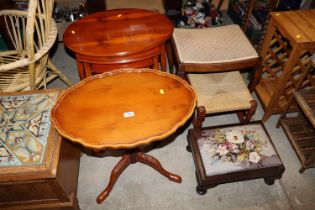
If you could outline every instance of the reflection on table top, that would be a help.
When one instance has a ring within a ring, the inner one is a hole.
[[[139,69],[137,70],[118,70],[90,77],[73,86],[64,92],[57,102],[52,111],[52,121],[59,132],[64,136],[69,139],[82,144],[87,147],[94,149],[113,148],[131,148],[150,143],[157,140],[161,140],[174,132],[187,121],[193,112],[196,102],[195,94],[191,87],[183,80],[176,76],[167,73],[149,69]]]
[[[77,53],[93,56],[123,56],[139,52],[156,47],[165,42],[171,35],[173,31],[173,26],[171,21],[167,17],[156,12],[139,9],[120,9],[118,10],[109,10],[89,15],[70,25],[66,30],[64,34],[64,43],[68,48]]]

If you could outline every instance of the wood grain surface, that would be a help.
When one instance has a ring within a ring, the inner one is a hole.
[[[271,17],[274,19],[273,24],[280,30],[282,34],[294,44],[298,43],[299,44],[303,43],[314,46],[315,40],[315,10],[298,10],[296,11],[274,12],[271,13]]]
[[[61,95],[52,111],[52,120],[59,133],[65,137],[93,149],[116,148],[131,148],[150,143],[156,140],[161,140],[174,132],[189,119],[193,112],[196,102],[196,97],[192,88],[183,80],[176,76],[167,73],[149,69],[140,69],[136,70],[118,70],[90,77],[84,80],[70,88]]]
[[[120,9],[116,10],[109,10],[89,15],[70,25],[66,30],[64,34],[64,42],[67,47],[77,53],[93,56],[124,56],[148,50],[158,46],[170,38],[173,31],[173,26],[171,21],[165,16],[155,12],[139,9]]]

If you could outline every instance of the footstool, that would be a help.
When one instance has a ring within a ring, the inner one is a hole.
[[[196,189],[198,194],[202,195],[206,193],[208,188],[214,187],[220,184],[226,183],[260,178],[264,178],[265,183],[269,185],[274,184],[274,180],[281,178],[285,168],[266,130],[264,126],[259,120],[248,124],[235,124],[211,127],[207,127],[200,129],[190,129],[188,132],[188,143],[187,150],[192,152],[196,169],[197,187]]]
[[[77,198],[77,189],[80,155],[80,150],[67,141],[63,140],[51,124],[50,119],[50,111],[55,103],[61,91],[60,89],[52,89],[48,90],[39,90],[11,93],[6,93],[0,94],[0,209],[68,209],[79,209]]]

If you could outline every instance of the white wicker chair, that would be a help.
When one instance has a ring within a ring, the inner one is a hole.
[[[15,49],[0,52],[0,92],[10,92],[34,89],[38,89],[42,87],[46,87],[46,84],[58,76],[67,84],[71,86],[71,83],[53,64],[50,60],[48,53],[55,41],[57,34],[56,24],[52,18],[52,15],[54,0],[29,0],[28,11],[10,10],[4,10],[0,11],[0,18],[4,18],[7,32]]]

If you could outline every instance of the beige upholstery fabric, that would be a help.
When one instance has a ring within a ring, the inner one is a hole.
[[[164,3],[163,5],[163,0],[105,0],[106,4],[106,9],[108,10],[112,9],[131,8],[137,8],[150,10],[158,12],[162,14],[165,14]]]
[[[197,101],[198,106],[205,106],[207,114],[223,112],[241,110],[248,109],[251,107],[250,102],[253,99],[239,71],[235,71],[231,72],[218,73],[198,74],[187,74],[190,83],[196,92],[198,98]]]
[[[238,25],[233,24],[233,25],[222,26],[213,28],[195,29],[191,29],[175,28],[173,33],[173,37],[179,57],[181,63],[220,63],[238,61],[245,60],[258,57],[257,53],[243,32]]]

